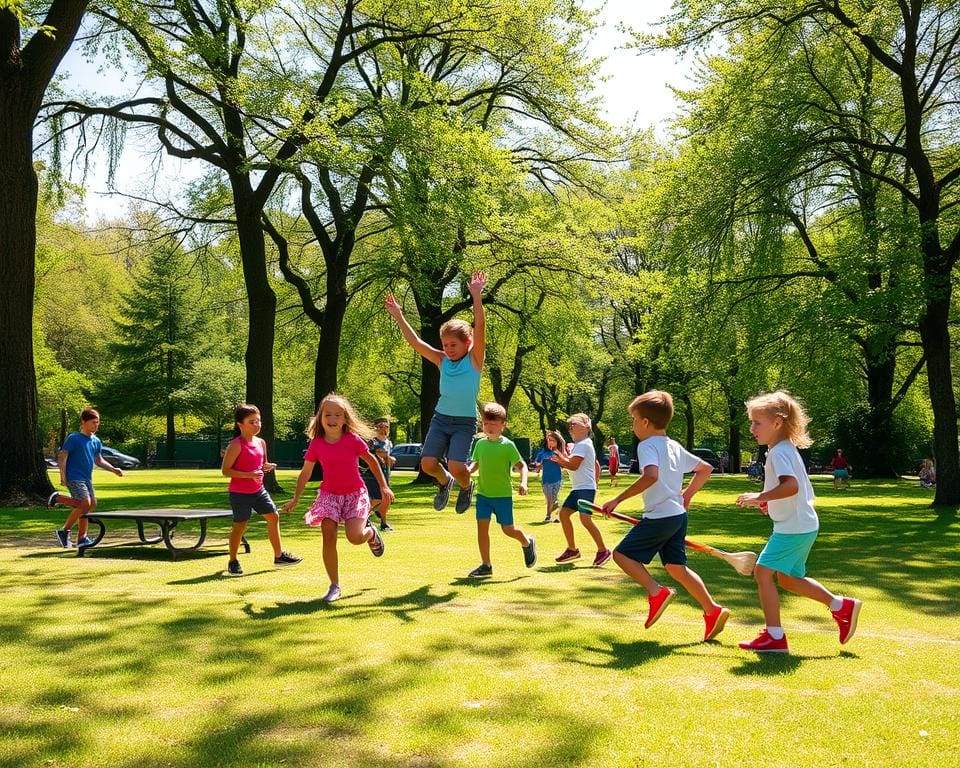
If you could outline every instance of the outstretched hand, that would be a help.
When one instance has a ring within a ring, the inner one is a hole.
[[[474,299],[478,298],[482,293],[487,281],[487,273],[483,271],[473,271],[471,279],[468,288],[469,292]]]
[[[393,293],[388,293],[384,302],[386,311],[395,319],[399,320],[403,315],[402,310]]]

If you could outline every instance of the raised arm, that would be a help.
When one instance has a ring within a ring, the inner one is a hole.
[[[405,318],[401,309],[394,295],[390,292],[385,299],[385,309],[396,321],[405,340],[423,357],[439,367],[444,356],[442,351],[431,346],[421,339],[416,333]]]
[[[482,303],[482,292],[487,280],[487,272],[474,271],[468,288],[473,301],[474,327],[473,332],[473,345],[470,352],[472,363],[477,370],[482,370],[485,358],[485,315]]]

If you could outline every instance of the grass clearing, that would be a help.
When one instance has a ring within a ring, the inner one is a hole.
[[[527,571],[518,544],[492,529],[494,578],[480,583],[465,577],[478,561],[473,516],[433,511],[429,489],[410,485],[411,473],[395,474],[397,496],[382,560],[340,538],[342,601],[326,606],[319,532],[302,524],[305,503],[282,523],[285,546],[305,557],[300,567],[274,570],[263,522],[251,522],[244,578],[225,578],[227,521],[212,521],[205,548],[174,563],[163,546],[133,547],[134,525],[117,523],[102,544],[81,559],[56,547],[52,531],[66,516],[64,509],[0,509],[0,635],[6,647],[0,678],[0,766],[422,766],[426,768],[564,766],[944,766],[954,764],[960,706],[959,521],[929,510],[929,494],[908,482],[857,482],[850,492],[834,492],[828,479],[815,479],[822,532],[810,559],[810,574],[829,587],[865,601],[856,638],[841,649],[830,614],[815,603],[787,595],[783,613],[792,655],[761,658],[736,649],[736,641],[753,638],[762,621],[754,583],[714,557],[690,552],[690,563],[733,616],[718,641],[703,645],[699,607],[683,592],[655,626],[644,631],[644,595],[612,564],[590,569],[593,550],[583,529],[577,531],[584,560],[557,567],[552,558],[564,548],[559,525],[542,524],[542,499],[535,481],[527,499],[516,498],[517,522],[538,540],[540,563]],[[101,508],[226,507],[225,480],[215,471],[143,470],[119,478],[97,473]],[[750,484],[742,478],[715,477],[695,499],[690,537],[727,549],[760,551],[770,522],[731,503]],[[611,547],[627,528],[610,520],[602,528]],[[296,472],[280,476],[288,498]]]

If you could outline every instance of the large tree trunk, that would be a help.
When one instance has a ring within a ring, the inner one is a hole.
[[[56,34],[37,33],[21,51],[20,23],[9,7],[0,8],[0,269],[6,286],[0,308],[0,397],[7,412],[13,415],[6,428],[0,459],[0,506],[20,505],[44,498],[53,490],[42,457],[42,447],[38,432],[37,388],[33,357],[33,310],[35,283],[36,219],[39,183],[33,167],[33,124],[50,80],[74,38],[87,5],[86,0],[61,0],[51,3],[45,24],[54,28]]]
[[[338,366],[343,324],[348,302],[347,281],[347,266],[349,262],[349,255],[339,263],[331,265],[329,261],[327,268],[325,307],[323,313],[323,322],[320,326],[314,381],[314,406],[315,410],[325,395],[336,391],[338,384]]]

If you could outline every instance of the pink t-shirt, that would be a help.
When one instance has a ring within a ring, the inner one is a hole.
[[[256,436],[249,442],[240,437],[236,437],[232,440],[230,445],[239,444],[240,452],[231,468],[245,472],[252,472],[262,467],[266,453],[264,440]],[[246,493],[258,493],[263,487],[262,479],[232,477],[228,488],[229,492]]]
[[[319,462],[323,470],[323,479],[320,488],[328,493],[341,495],[353,493],[365,487],[359,471],[358,458],[369,451],[366,442],[356,434],[347,431],[336,443],[329,443],[322,436],[311,439],[304,457],[305,461]]]

